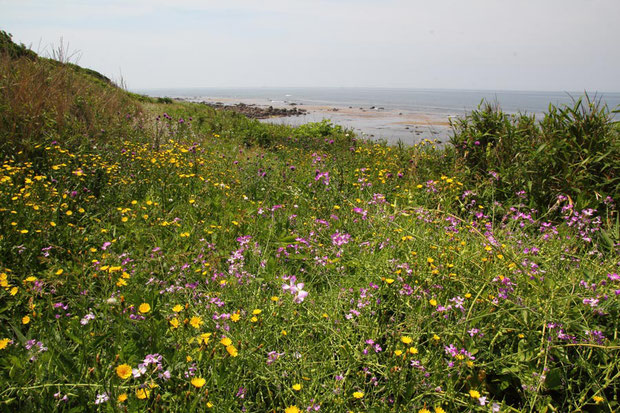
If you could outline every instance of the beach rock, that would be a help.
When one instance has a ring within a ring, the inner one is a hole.
[[[213,103],[204,101],[200,102],[200,103],[214,108],[218,110],[227,110],[242,114],[249,118],[256,119],[264,119],[272,117],[300,116],[308,112],[304,109],[300,109],[296,107],[291,109],[285,108],[274,108],[273,106],[263,107],[252,104],[250,105],[242,103],[231,105],[226,105],[220,102]]]

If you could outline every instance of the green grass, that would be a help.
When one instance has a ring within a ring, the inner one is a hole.
[[[54,135],[32,137],[29,148],[20,154],[4,146],[0,171],[0,406],[6,411],[297,411],[387,411],[610,411],[617,411],[620,386],[618,327],[620,283],[618,276],[618,218],[613,190],[606,202],[589,203],[555,187],[529,188],[507,172],[496,179],[457,147],[437,148],[428,143],[400,148],[358,140],[351,132],[325,122],[294,128],[264,124],[197,104],[132,100],[137,115],[110,117],[110,133],[77,140],[59,128]],[[494,151],[488,148],[485,167],[508,168],[514,158]],[[499,116],[501,126],[493,139],[506,141],[506,132],[523,129]],[[147,364],[137,377],[127,377],[118,366]],[[552,193],[553,205],[538,203],[534,189]],[[473,136],[480,125],[463,123],[460,128]],[[74,127],[83,132],[91,126],[76,117]],[[308,292],[294,294],[285,284]],[[530,123],[531,130],[548,127]],[[603,175],[596,184],[608,185]]]

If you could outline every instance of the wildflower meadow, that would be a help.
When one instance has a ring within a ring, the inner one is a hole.
[[[620,304],[618,193],[618,129],[606,110],[584,100],[574,113],[595,117],[609,143],[601,151],[583,154],[581,174],[588,174],[588,161],[610,165],[570,187],[571,175],[550,169],[536,181],[516,169],[515,158],[502,159],[509,135],[477,133],[483,128],[469,117],[455,127],[453,142],[442,146],[428,140],[412,147],[360,140],[352,132],[326,122],[295,128],[258,123],[240,115],[190,103],[164,103],[125,92],[74,68],[51,66],[40,58],[2,54],[4,68],[17,68],[2,73],[0,191],[0,411],[80,411],[421,412],[618,411],[620,390],[618,323]],[[83,94],[63,106],[47,100],[37,107],[20,102],[16,84],[27,86],[27,72],[67,70],[63,77]],[[520,136],[536,147],[519,146],[520,165],[543,165],[539,139],[548,138],[549,119]],[[123,95],[106,113],[98,89],[107,90],[106,102]],[[526,130],[507,116],[499,130]],[[502,117],[501,112],[481,110],[473,115]],[[28,128],[14,122],[32,122]]]

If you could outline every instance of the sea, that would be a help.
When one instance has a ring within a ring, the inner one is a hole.
[[[305,115],[267,119],[262,121],[292,125],[327,120],[351,130],[362,137],[394,143],[401,141],[406,144],[414,144],[426,138],[441,142],[448,141],[451,133],[450,121],[466,115],[484,102],[492,103],[508,113],[526,113],[541,118],[551,105],[573,105],[577,99],[587,97],[607,107],[609,111],[620,110],[620,93],[591,91],[577,92],[429,89],[383,88],[289,88],[265,88],[169,88],[136,90],[136,92],[157,97],[181,98],[192,101],[222,102],[226,104],[242,103],[278,107],[296,107],[309,110]],[[612,114],[615,119],[620,120],[620,113]]]

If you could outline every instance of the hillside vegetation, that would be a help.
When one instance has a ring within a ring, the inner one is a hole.
[[[409,148],[359,140],[352,132],[324,121],[295,128],[265,124],[233,113],[193,104],[155,100],[126,92],[91,71],[41,58],[2,35],[0,68],[0,411],[79,411],[416,412],[618,411],[620,388],[618,322],[620,301],[618,197],[619,193],[618,130],[607,109],[585,98],[572,107],[552,108],[542,121],[484,105],[456,123],[451,145],[438,149],[430,140]]]

